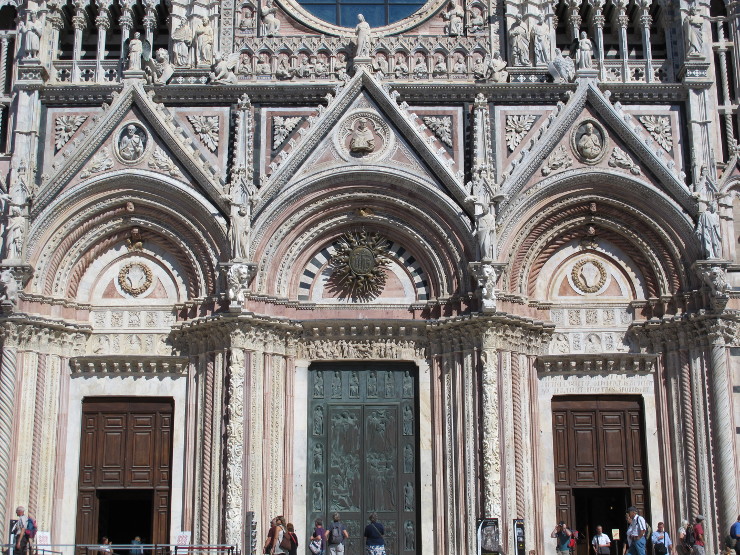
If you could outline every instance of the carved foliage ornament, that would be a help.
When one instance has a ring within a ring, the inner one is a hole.
[[[55,147],[58,152],[71,138],[80,126],[84,123],[88,116],[80,115],[64,115],[62,116],[58,116],[55,120]]]
[[[449,147],[453,146],[451,129],[452,125],[452,116],[423,116],[423,121],[441,142]]]
[[[607,272],[602,263],[595,259],[588,258],[576,262],[571,271],[571,278],[573,283],[577,289],[584,293],[596,293],[605,285],[607,278]]]
[[[360,300],[369,300],[378,296],[382,291],[386,281],[386,268],[390,262],[388,255],[388,241],[377,233],[369,233],[363,230],[359,232],[351,232],[344,234],[338,242],[335,253],[331,260],[333,268],[332,278],[336,286],[344,291],[348,297]]]
[[[140,295],[150,288],[153,278],[151,269],[145,264],[138,262],[130,262],[122,267],[119,271],[118,276],[118,283],[123,291],[135,297]]]
[[[510,152],[514,151],[521,141],[531,129],[537,118],[535,115],[507,115],[506,118],[505,133],[506,143]]]
[[[302,120],[301,116],[288,117],[278,116],[273,117],[273,150],[277,150],[282,144],[290,133],[295,129],[296,125]]]
[[[670,123],[670,118],[667,116],[660,116],[649,115],[645,116],[638,116],[639,120],[650,134],[653,139],[664,149],[668,152],[671,152],[673,148],[672,137],[672,131]]]
[[[197,116],[187,116],[188,121],[190,122],[202,143],[213,153],[217,150],[219,142],[219,115],[213,115],[209,116],[199,115]]]
[[[559,145],[548,158],[543,166],[541,171],[543,176],[546,176],[557,170],[563,170],[572,166],[573,161],[567,152],[565,146]]]

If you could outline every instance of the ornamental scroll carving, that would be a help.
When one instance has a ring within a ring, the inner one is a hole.
[[[240,540],[242,515],[243,481],[244,409],[245,353],[240,349],[231,349],[230,354],[228,395],[229,401],[227,409],[228,421],[226,428],[226,489],[225,496],[226,519],[225,541],[231,545],[237,545]]]

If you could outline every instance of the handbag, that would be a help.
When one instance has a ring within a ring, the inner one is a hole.
[[[666,546],[665,543],[665,537],[664,535],[662,542],[663,543],[655,543],[654,546],[654,552],[658,555],[666,555],[668,551]]]
[[[310,542],[309,547],[310,551],[315,555],[319,555],[318,554],[321,550],[321,540],[319,539],[315,539]]]
[[[279,546],[282,550],[289,551],[293,548],[293,543],[289,533],[285,531],[284,530],[283,536],[280,542]]]

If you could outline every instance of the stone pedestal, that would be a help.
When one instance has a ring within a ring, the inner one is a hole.
[[[144,80],[146,77],[145,71],[141,70],[123,70],[123,79],[140,79]]]

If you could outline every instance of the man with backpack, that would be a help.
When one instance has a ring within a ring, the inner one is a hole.
[[[333,521],[326,531],[325,538],[329,548],[329,555],[339,555],[344,553],[345,549],[344,543],[349,537],[347,530],[344,524],[341,522],[339,513],[333,513]]]
[[[646,542],[647,524],[644,518],[639,515],[636,507],[632,506],[627,509],[630,524],[627,530],[627,539],[629,546],[628,551],[629,555],[645,555],[646,551]]]
[[[29,551],[29,541],[35,537],[37,529],[35,520],[25,515],[25,507],[21,506],[16,508],[17,519],[11,532],[15,537],[15,555],[26,555]]]

